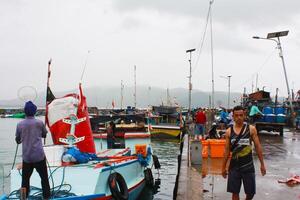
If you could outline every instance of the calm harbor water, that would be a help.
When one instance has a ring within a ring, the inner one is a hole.
[[[155,199],[159,200],[162,199],[172,199],[173,195],[173,191],[177,170],[177,156],[179,152],[179,144],[177,140],[172,141],[168,140],[156,140],[151,141],[153,149],[154,154],[158,156],[160,163],[162,167],[158,174],[157,170],[153,169],[153,175],[155,179],[160,180],[160,186],[156,189],[156,193],[148,188],[145,188],[141,195],[140,199],[146,200]],[[21,119],[0,119],[0,187],[0,195],[4,193],[9,193],[9,178],[4,177],[8,175],[12,165],[16,149],[16,144],[14,140],[15,131],[16,125]],[[17,157],[17,163],[21,163],[21,147],[19,147]],[[51,138],[49,134],[47,140],[47,144],[51,144]]]

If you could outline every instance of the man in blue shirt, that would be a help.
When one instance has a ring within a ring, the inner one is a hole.
[[[227,113],[225,109],[222,109],[220,113],[220,123],[224,123],[226,126],[228,123],[228,111]]]
[[[22,121],[17,124],[16,133],[16,141],[18,144],[22,143],[22,157],[23,161],[22,170],[22,187],[26,189],[26,197],[28,197],[30,190],[30,178],[32,174],[34,169],[38,172],[41,178],[41,181],[43,193],[43,198],[46,199],[50,198],[50,189],[45,154],[43,149],[42,138],[46,138],[47,131],[43,122],[40,120],[34,118],[37,108],[31,101],[27,101],[25,105],[24,110],[26,116],[25,120]]]

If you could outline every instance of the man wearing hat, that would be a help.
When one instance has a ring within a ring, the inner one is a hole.
[[[22,188],[26,188],[26,197],[28,197],[30,190],[30,178],[35,168],[41,179],[42,188],[43,192],[43,198],[46,199],[50,198],[50,188],[48,179],[48,175],[45,154],[43,149],[42,138],[46,138],[47,131],[45,125],[41,120],[35,119],[34,115],[35,115],[37,109],[36,105],[29,101],[25,104],[24,110],[26,117],[25,119],[17,124],[16,133],[16,140],[17,144],[22,143],[22,157],[23,161],[22,166]]]

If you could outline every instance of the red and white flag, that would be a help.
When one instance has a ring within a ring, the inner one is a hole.
[[[82,152],[95,153],[95,146],[92,134],[87,106],[85,97],[82,92],[81,83],[79,86],[80,95],[74,94],[69,94],[61,98],[57,98],[47,105],[47,111],[46,115],[47,119],[47,124],[49,128],[52,135],[53,143],[56,144],[63,144],[59,142],[59,138],[66,138],[66,135],[70,133],[71,125],[63,122],[63,119],[69,119],[69,115],[76,115],[78,119],[85,118],[85,121],[76,124],[75,129],[75,137],[85,137],[85,139],[77,144],[77,146],[80,150]]]

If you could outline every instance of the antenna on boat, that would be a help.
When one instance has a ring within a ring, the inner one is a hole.
[[[86,68],[89,55],[90,51],[91,50],[88,50],[87,55],[84,66],[81,76],[80,81],[81,84],[83,79],[83,78]]]
[[[75,132],[75,127],[77,124],[82,122],[86,120],[86,117],[80,118],[77,117],[77,112],[79,108],[78,107],[82,99],[82,91],[81,86],[83,78],[87,65],[87,63],[90,51],[88,51],[83,70],[81,76],[79,86],[79,99],[74,102],[73,103],[75,108],[74,111],[75,114],[71,114],[69,117],[69,119],[63,119],[63,122],[67,124],[70,124],[70,133],[66,134],[66,138],[59,138],[59,142],[63,143],[68,145],[68,147],[73,147],[74,145],[75,144],[84,140],[85,140],[85,136],[81,137],[76,137]]]
[[[121,111],[123,108],[123,103],[124,97],[123,93],[124,91],[124,87],[123,80],[121,80]]]
[[[134,67],[134,106],[136,109],[137,104],[136,99],[136,64]]]

